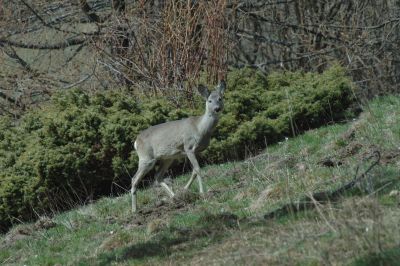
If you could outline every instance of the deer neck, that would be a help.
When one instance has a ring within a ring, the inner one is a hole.
[[[212,132],[218,123],[219,117],[217,114],[210,112],[207,111],[207,112],[200,117],[198,127],[199,133],[204,136],[209,135],[211,135]]]

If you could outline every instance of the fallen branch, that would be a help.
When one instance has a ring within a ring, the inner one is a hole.
[[[305,197],[300,200],[296,202],[290,203],[283,206],[264,215],[264,219],[267,219],[281,217],[288,214],[293,214],[305,210],[313,209],[317,203],[322,203],[335,201],[343,195],[343,193],[349,190],[354,187],[357,183],[366,178],[367,174],[377,165],[379,164],[381,157],[380,151],[374,151],[374,153],[369,157],[367,159],[375,158],[374,162],[368,167],[368,169],[358,176],[359,165],[357,168],[355,176],[352,180],[336,189],[332,191],[324,191],[315,193]]]

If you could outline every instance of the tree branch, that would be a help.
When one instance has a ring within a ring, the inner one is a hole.
[[[304,26],[282,22],[282,21],[268,19],[260,15],[253,13],[249,13],[250,16],[260,21],[261,21],[281,26],[290,28],[304,31],[304,32],[309,34],[318,35],[325,39],[327,39],[337,41],[343,43],[343,42],[347,44],[346,42],[340,39],[340,38],[322,34],[322,33],[316,30],[310,29]]]
[[[34,72],[33,70],[28,63],[19,56],[16,52],[13,47],[9,46],[8,49],[4,49],[5,54],[11,58],[16,60],[18,64],[22,66],[26,71],[30,72]]]
[[[120,14],[125,12],[126,7],[125,0],[112,0],[112,6],[115,11]]]
[[[20,105],[18,101],[11,97],[10,97],[4,93],[0,91],[0,98],[1,98],[12,104],[17,105],[15,106],[20,107]]]
[[[249,40],[254,40],[261,43],[268,43],[275,44],[287,47],[290,47],[294,45],[294,43],[291,43],[279,40],[274,39],[264,36],[257,34],[256,33],[244,30],[238,30],[237,33],[234,34],[238,37],[240,37],[245,38]]]
[[[84,38],[74,38],[72,39],[68,39],[62,42],[54,44],[28,44],[4,39],[0,39],[0,47],[4,46],[4,44],[20,48],[32,49],[47,50],[61,49],[72,46],[84,44],[87,40]]]
[[[101,22],[100,17],[95,13],[87,2],[86,0],[79,0],[80,6],[82,10],[92,23],[93,22]]]
[[[270,2],[265,1],[264,3],[258,4],[251,3],[247,1],[238,3],[239,4],[229,4],[225,7],[230,8],[240,8],[243,10],[247,10],[254,9],[258,10],[261,8],[268,6],[272,6],[282,4],[288,4],[294,2],[294,0],[280,0],[276,1]]]
[[[35,9],[24,0],[18,0],[20,1],[26,6],[43,25],[49,28],[54,29],[58,31],[66,33],[79,34],[90,35],[90,34],[82,32],[79,33],[62,29],[61,28],[54,25],[53,26],[53,22],[49,23],[45,21],[45,19],[41,16],[39,14]],[[85,2],[87,1],[81,0],[79,1],[83,1]],[[100,20],[99,18],[99,22],[101,22]]]

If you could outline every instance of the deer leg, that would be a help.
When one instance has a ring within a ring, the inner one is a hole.
[[[197,176],[199,187],[199,191],[202,195],[204,192],[201,175],[200,174],[200,167],[195,155],[195,153],[191,151],[187,151],[187,155],[192,165],[193,169],[192,177],[191,178],[185,188],[190,186],[194,179],[194,176]]]
[[[187,184],[186,184],[184,188],[185,190],[189,189],[189,188],[193,182],[197,174],[196,173],[194,169],[192,172],[192,174]]]
[[[142,178],[153,168],[155,164],[155,160],[153,159],[149,159],[151,160],[139,160],[139,164],[138,169],[134,177],[132,178],[131,193],[132,208],[132,212],[136,212],[137,208],[136,188],[137,185]]]
[[[204,194],[204,190],[202,182],[202,177],[199,175],[197,175],[198,184],[199,186],[199,190],[200,194]]]
[[[161,182],[160,185],[164,188],[171,198],[173,198],[175,195],[171,188],[164,182]]]
[[[159,169],[155,176],[156,182],[158,182],[166,191],[169,195],[170,197],[174,197],[175,194],[174,193],[172,190],[165,182],[161,181],[161,180],[165,173],[173,162],[173,160],[164,160],[166,161],[162,161]]]

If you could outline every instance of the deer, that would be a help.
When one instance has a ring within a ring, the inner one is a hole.
[[[138,155],[139,159],[137,172],[132,179],[131,190],[132,211],[134,214],[137,210],[137,200],[136,193],[138,184],[143,177],[158,164],[158,168],[155,174],[155,182],[163,188],[172,199],[176,195],[172,190],[164,181],[163,176],[175,160],[186,157],[189,159],[192,167],[192,173],[190,178],[184,187],[187,191],[197,176],[199,193],[204,196],[204,190],[200,168],[196,155],[207,148],[210,142],[211,136],[218,122],[220,113],[222,112],[224,106],[223,97],[226,86],[225,82],[221,80],[217,87],[211,93],[205,85],[199,85],[197,89],[199,93],[206,101],[204,114],[200,116],[193,116],[179,120],[171,121],[152,126],[139,133],[134,143],[134,147]]]

